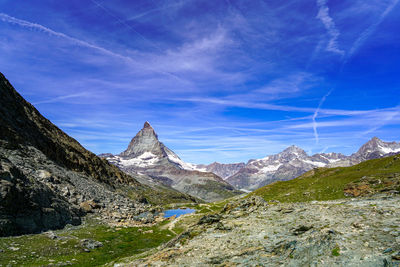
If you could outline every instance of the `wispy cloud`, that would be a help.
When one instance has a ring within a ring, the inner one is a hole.
[[[379,129],[390,123],[396,118],[398,119],[398,117],[400,113],[400,106],[397,106],[394,111],[387,114],[382,118],[378,120],[375,121],[375,123],[378,123],[375,126],[362,133],[362,135],[368,135],[368,134],[376,132]]]
[[[49,99],[36,102],[32,103],[35,105],[52,103],[61,102],[64,100],[75,98],[88,97],[92,97],[92,94],[88,92],[82,92],[80,93],[70,94],[56,97]]]
[[[4,13],[0,13],[0,19],[1,21],[13,24],[18,25],[25,28],[42,32],[60,38],[62,38],[76,45],[96,50],[106,55],[113,57],[117,59],[121,59],[128,63],[132,64],[137,67],[141,68],[147,71],[155,72],[164,75],[169,76],[178,81],[187,84],[187,81],[167,71],[156,69],[152,66],[148,64],[144,64],[128,56],[123,55],[112,51],[103,47],[72,37],[61,32],[58,32],[51,29],[42,25],[24,20],[19,19],[8,15]]]
[[[369,37],[375,32],[379,25],[383,22],[386,17],[396,6],[399,2],[400,0],[392,0],[385,10],[382,13],[379,17],[377,21],[371,25],[363,32],[361,34],[351,47],[346,59],[346,62],[354,55]]]
[[[344,56],[345,52],[339,48],[338,42],[338,38],[340,34],[339,30],[337,28],[333,19],[329,14],[329,8],[327,5],[327,0],[317,0],[317,5],[319,8],[318,15],[317,13],[317,18],[321,20],[322,24],[323,23],[330,38],[327,45],[326,50]]]
[[[313,125],[313,130],[316,144],[320,143],[319,142],[319,137],[317,128],[317,124],[316,119],[324,102],[325,102],[327,97],[331,94],[332,90],[330,90],[327,94],[323,96],[319,103],[319,104],[312,117]]]
[[[237,100],[229,100],[221,98],[201,97],[192,97],[190,98],[174,98],[169,100],[177,101],[194,102],[214,104],[218,105],[236,107],[240,107],[252,109],[269,110],[283,111],[290,112],[299,112],[315,114],[315,108],[301,107],[282,105],[264,103],[250,102],[243,101]],[[370,114],[375,112],[378,110],[351,110],[329,109],[319,109],[317,113],[321,114],[339,116],[350,116]],[[386,109],[381,109],[381,111],[390,110],[394,108],[388,108]]]
[[[19,19],[8,15],[4,13],[0,13],[0,20],[8,23],[15,24],[28,29],[33,30],[39,31],[57,37],[65,39],[76,45],[82,46],[88,48],[94,49],[106,55],[107,55],[130,61],[132,61],[132,59],[128,57],[124,56],[102,47],[76,38],[72,37],[60,32],[55,31],[42,25],[24,20]]]

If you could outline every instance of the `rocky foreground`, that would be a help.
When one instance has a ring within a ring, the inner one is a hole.
[[[287,203],[265,202],[261,197],[254,197],[227,204],[221,212],[200,217],[195,222],[188,230],[164,246],[156,253],[146,258],[133,261],[126,260],[114,266],[400,266],[400,197],[384,195],[371,198],[349,199],[330,201],[299,203]]]

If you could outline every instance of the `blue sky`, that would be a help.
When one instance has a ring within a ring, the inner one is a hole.
[[[338,1],[321,0],[299,1],[241,1],[227,0],[215,1],[179,0],[175,1],[143,0],[134,1],[74,0],[0,0],[0,69],[23,96],[37,107],[40,112],[94,153],[108,152],[121,153],[146,120],[150,122],[163,142],[186,161],[198,163],[246,161],[251,158],[260,158],[280,151],[292,144],[302,147],[309,153],[332,152],[353,153],[374,135],[388,141],[399,140],[400,120],[400,0]]]

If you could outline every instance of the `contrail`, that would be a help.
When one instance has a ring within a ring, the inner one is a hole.
[[[383,21],[386,17],[395,7],[399,2],[400,0],[393,0],[381,15],[377,21],[366,29],[359,37],[355,42],[351,48],[347,57],[346,56],[346,60],[345,64],[348,60],[348,59],[352,57],[363,44],[369,37],[371,35],[375,32],[377,28]]]
[[[145,37],[136,30],[130,25],[128,24],[112,13],[106,8],[105,7],[94,0],[91,0],[91,2],[92,2],[103,10],[109,15],[116,19],[117,21],[130,29],[134,32],[144,40],[151,45],[157,49],[161,51],[162,51],[162,49],[147,38]]]
[[[106,55],[118,58],[147,70],[151,71],[171,77],[183,83],[188,83],[187,81],[171,73],[163,71],[153,69],[146,66],[137,62],[133,59],[131,57],[122,55],[102,47],[70,36],[60,32],[55,31],[42,25],[24,20],[19,19],[8,15],[4,13],[0,13],[0,21],[1,21],[17,25],[31,30],[35,30],[41,32],[46,33],[50,35],[67,40],[76,45],[93,49],[98,51]]]
[[[61,100],[69,99],[74,98],[85,96],[91,96],[86,92],[82,92],[80,93],[72,94],[61,96],[60,96],[54,98],[41,101],[33,103],[31,104],[35,105],[47,103],[52,103],[57,102]]]
[[[313,125],[313,126],[314,135],[315,139],[317,145],[319,142],[319,137],[317,129],[317,124],[316,119],[323,104],[328,96],[332,93],[333,89],[331,89],[327,94],[323,96],[319,103],[319,104],[312,117]]]
[[[339,54],[343,56],[345,52],[338,47],[337,40],[340,34],[339,30],[337,29],[335,24],[332,18],[329,14],[329,9],[327,5],[327,0],[317,0],[317,5],[319,8],[318,15],[317,13],[317,18],[321,20],[321,21],[324,25],[327,32],[330,37],[330,39],[326,48],[327,51],[333,52]]]
[[[56,37],[63,38],[77,45],[97,50],[104,54],[108,55],[129,61],[133,61],[133,59],[119,54],[111,51],[107,49],[87,42],[67,35],[63,33],[55,31],[42,25],[19,19],[8,15],[4,13],[0,13],[0,21],[6,22],[30,29],[40,31]]]

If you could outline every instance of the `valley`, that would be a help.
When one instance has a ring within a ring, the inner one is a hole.
[[[244,163],[199,165],[185,162],[176,154],[160,142],[152,126],[147,122],[131,141],[126,150],[117,155],[107,153],[96,156],[45,118],[29,103],[20,96],[4,76],[1,76],[0,110],[1,116],[0,155],[0,266],[258,266],[334,266],[394,266],[400,263],[400,219],[398,207],[400,203],[400,144],[373,138],[350,156],[335,153],[310,155],[293,145],[280,153]],[[165,217],[165,212],[175,212],[183,207],[185,215]]]

